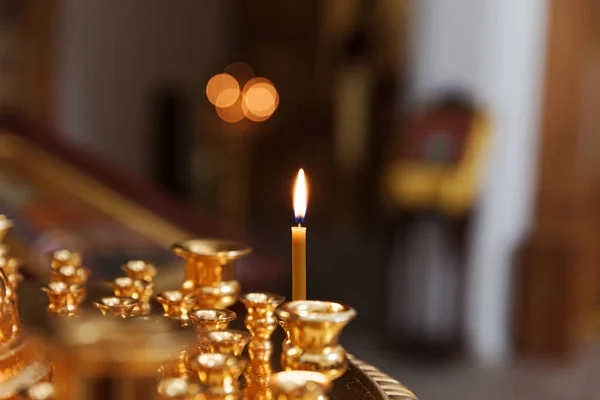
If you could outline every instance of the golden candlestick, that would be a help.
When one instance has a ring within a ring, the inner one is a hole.
[[[46,286],[41,289],[46,293],[49,301],[48,310],[53,313],[70,316],[76,313],[86,296],[86,290],[84,287],[77,285],[70,285],[63,282],[51,282]]]
[[[199,379],[205,388],[204,393],[207,399],[232,400],[237,400],[240,393],[238,379],[245,368],[247,363],[246,359],[241,357],[221,354],[203,354],[196,357],[193,364],[198,374]]]
[[[230,241],[207,239],[193,239],[173,244],[172,249],[175,254],[185,259],[185,280],[193,283],[194,290],[198,296],[198,308],[226,308],[236,303],[240,290],[240,285],[234,278],[234,264],[236,260],[250,253],[251,248],[242,243]]]
[[[189,315],[190,320],[194,325],[196,329],[197,342],[197,346],[200,352],[207,352],[210,350],[204,342],[204,334],[208,332],[215,331],[225,330],[231,321],[233,321],[236,317],[236,313],[232,311],[223,309],[198,309],[192,311]]]
[[[338,303],[319,301],[295,301],[282,304],[274,313],[283,323],[288,335],[290,343],[286,346],[282,353],[281,360],[282,367],[286,370],[303,370],[321,372],[327,375],[329,379],[333,380],[342,376],[347,369],[348,362],[345,350],[339,345],[338,340],[342,330],[356,315],[356,311],[352,308]]]
[[[280,400],[327,400],[326,393],[330,390],[332,385],[330,380],[322,373],[307,371],[284,371],[273,374],[270,380],[271,388],[275,399]]]
[[[160,303],[164,310],[166,316],[182,320],[188,320],[188,314],[196,304],[197,300],[197,296],[190,294],[185,294],[178,290],[169,290],[158,294],[155,298]]]
[[[284,296],[268,293],[257,293],[243,294],[241,300],[247,310],[247,314],[245,320],[245,324],[248,330],[253,336],[253,338],[249,345],[250,351],[256,350],[265,357],[269,358],[272,351],[272,343],[269,339],[277,326],[277,320],[274,315],[275,308],[281,304],[285,300]]]
[[[224,330],[222,331],[213,331],[205,333],[202,337],[202,342],[205,343],[212,353],[217,353],[229,355],[240,356],[246,346],[250,341],[252,337],[248,332],[236,330]]]
[[[138,260],[133,260],[128,262],[121,267],[128,277],[134,280],[136,280],[148,282],[152,282],[157,273],[156,267],[152,264],[144,261]]]
[[[99,309],[104,316],[118,316],[122,318],[126,318],[131,316],[134,312],[135,308],[138,303],[138,301],[132,298],[126,297],[105,297],[98,301],[92,302],[94,306]]]

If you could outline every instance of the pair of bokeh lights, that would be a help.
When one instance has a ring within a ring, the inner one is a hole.
[[[248,64],[239,62],[229,65],[224,72],[212,77],[208,82],[206,88],[207,99],[215,106],[216,114],[223,120],[229,123],[236,123],[241,121],[245,118],[254,122],[260,122],[265,121],[271,117],[279,105],[279,95],[273,84],[267,78],[255,77],[254,72]]]

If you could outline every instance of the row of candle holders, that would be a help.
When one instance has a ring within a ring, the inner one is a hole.
[[[235,242],[195,239],[173,245],[173,252],[185,259],[185,280],[178,289],[152,294],[157,271],[154,265],[141,261],[130,261],[122,267],[126,276],[116,278],[108,283],[114,295],[93,302],[103,315],[124,318],[143,318],[151,313],[151,299],[155,299],[163,308],[164,316],[178,321],[183,325],[193,324],[197,333],[195,346],[182,349],[177,358],[160,365],[159,398],[188,400],[201,398],[216,399],[324,399],[334,380],[343,375],[347,369],[347,358],[344,350],[337,342],[343,327],[357,315],[354,309],[334,302],[314,301],[293,301],[284,303],[284,296],[268,293],[240,293],[240,285],[233,277],[233,261],[251,252],[248,246]],[[86,295],[85,285],[91,271],[81,265],[81,256],[67,250],[57,250],[50,255],[52,270],[51,282],[43,288],[49,299],[48,311],[63,316],[76,316]],[[273,348],[271,337],[278,324],[285,330],[286,338],[282,344],[281,365],[284,371],[274,372],[271,363]],[[248,310],[244,321],[247,331],[227,329],[230,323],[236,318],[236,313],[226,308],[236,303],[239,299]],[[242,374],[245,382],[242,390],[237,382]],[[246,348],[249,358],[241,356]]]

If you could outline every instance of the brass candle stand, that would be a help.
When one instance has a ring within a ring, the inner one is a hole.
[[[356,315],[355,309],[338,303],[306,300],[289,302],[277,308],[275,312],[286,330],[289,342],[282,351],[281,360],[282,367],[287,370],[301,370],[322,372],[329,378],[333,380],[339,378],[346,372],[348,363],[345,350],[339,345],[338,340],[342,330]]]
[[[202,239],[192,239],[177,243],[172,246],[173,252],[185,260],[185,281],[197,295],[198,299],[197,304],[198,308],[224,309],[236,303],[240,293],[240,283],[234,279],[234,267],[235,261],[251,252],[251,248],[242,243],[224,240]]]

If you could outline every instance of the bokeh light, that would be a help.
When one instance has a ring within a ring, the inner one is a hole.
[[[238,96],[238,99],[231,105],[227,107],[215,107],[217,115],[224,121],[230,123],[235,123],[239,122],[244,119],[245,116],[242,110],[242,96]]]
[[[206,88],[206,94],[209,101],[218,108],[227,108],[235,104],[240,97],[240,86],[235,78],[228,74],[223,73],[213,76],[208,82]]]
[[[277,108],[279,103],[279,95],[273,84],[268,80],[264,78],[252,78],[244,87],[242,101],[242,111],[247,118],[255,122],[260,122],[269,118]]]

